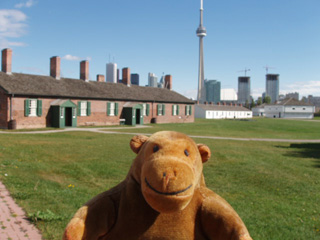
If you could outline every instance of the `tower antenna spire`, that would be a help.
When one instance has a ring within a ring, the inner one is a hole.
[[[204,84],[204,69],[203,50],[203,39],[206,35],[207,34],[206,29],[203,25],[203,0],[200,0],[200,23],[198,28],[197,29],[196,33],[199,38],[199,63],[198,82],[198,88],[197,101],[200,103],[204,103],[202,102],[206,101],[206,94]]]

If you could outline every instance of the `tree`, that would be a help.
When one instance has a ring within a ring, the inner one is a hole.
[[[253,98],[251,100],[251,109],[255,107],[256,105],[256,104]]]
[[[245,106],[247,108],[251,107],[249,105],[249,101],[247,100],[246,99]]]
[[[269,104],[271,103],[271,97],[270,96],[266,96],[264,99],[264,103]]]
[[[258,106],[262,104],[262,97],[259,97],[257,100],[257,104]]]

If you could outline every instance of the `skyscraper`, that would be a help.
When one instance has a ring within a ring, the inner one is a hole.
[[[117,64],[115,63],[108,63],[107,66],[107,72],[106,74],[107,78],[107,82],[116,83],[117,83]]]
[[[131,84],[134,85],[138,85],[139,87],[139,74],[135,73],[133,74],[131,74]]]
[[[149,73],[148,76],[148,86],[153,87],[158,87],[158,83],[157,81],[158,79],[154,73]]]
[[[203,0],[200,0],[200,24],[198,28],[197,29],[196,33],[199,38],[199,64],[198,83],[198,91],[197,100],[201,103],[205,102],[206,96],[205,97],[206,92],[204,86],[204,69],[203,50],[203,39],[206,35],[206,30],[204,26],[203,25]]]
[[[246,102],[250,103],[250,77],[244,76],[246,77],[238,77],[238,103],[245,104]]]
[[[219,81],[215,80],[205,80],[204,83],[204,87],[206,95],[206,97],[205,101],[209,102],[213,102],[216,103],[220,102],[221,92],[221,84]]]
[[[279,74],[266,74],[266,95],[271,97],[271,103],[275,103],[279,98]]]

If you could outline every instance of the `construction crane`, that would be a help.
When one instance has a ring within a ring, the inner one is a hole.
[[[266,66],[262,67],[266,69],[266,74],[268,74],[268,70],[271,69],[275,69],[275,67],[271,67],[267,65]]]
[[[245,74],[246,77],[247,72],[252,70],[250,69],[245,68],[244,70],[237,71],[240,72],[244,72]]]

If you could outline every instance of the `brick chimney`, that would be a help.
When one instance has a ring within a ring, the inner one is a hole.
[[[54,78],[59,80],[60,78],[60,58],[59,56],[55,56],[50,58],[50,76]]]
[[[81,61],[80,64],[80,79],[85,81],[89,81],[89,61],[85,60],[83,61]]]
[[[11,74],[12,68],[11,70],[12,64],[12,50],[8,48],[7,49],[3,49],[2,52],[2,71],[8,74]]]
[[[98,74],[97,77],[97,82],[105,82],[105,76],[100,74]]]
[[[170,75],[166,75],[165,78],[165,88],[169,89],[170,91],[172,88],[172,76]]]
[[[123,68],[122,71],[122,83],[127,85],[128,86],[132,85],[131,84],[131,79],[130,68]]]

